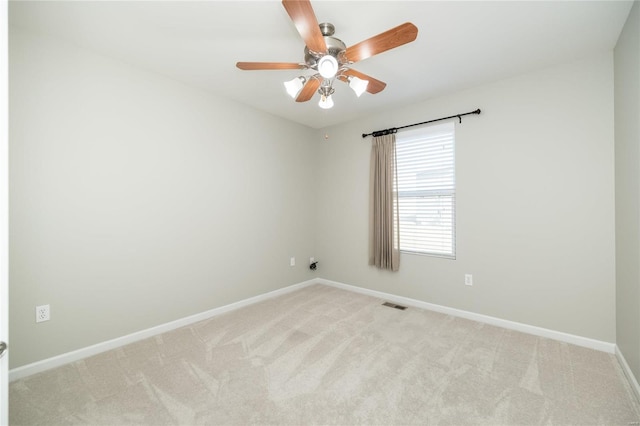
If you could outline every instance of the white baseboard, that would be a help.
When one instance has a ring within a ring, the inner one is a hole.
[[[631,387],[634,392],[637,399],[640,403],[640,385],[618,346],[616,344],[615,349],[615,353],[623,371],[626,376]]]
[[[418,300],[337,282],[319,278],[317,282],[323,284],[346,290],[363,294],[400,304],[438,312],[445,314],[489,324],[534,335],[564,342],[613,354],[615,353],[615,344],[534,326],[475,313],[430,303]]]
[[[318,283],[370,296],[400,304],[438,312],[543,337],[565,342],[617,355],[615,344],[538,327],[430,303],[418,300],[350,285],[320,278],[316,278],[217,308],[117,338],[16,368],[9,371],[9,381],[15,380],[88,357],[191,324],[231,311],[275,297]],[[627,364],[625,373],[633,377]],[[620,353],[617,358],[624,360]],[[637,382],[634,382],[638,393]]]
[[[141,340],[207,319],[231,311],[291,292],[308,286],[317,283],[316,279],[312,279],[283,288],[200,313],[157,326],[83,348],[13,369],[9,371],[9,382],[60,366]]]

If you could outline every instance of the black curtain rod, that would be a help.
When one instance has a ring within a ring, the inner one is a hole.
[[[477,110],[465,113],[458,114],[450,116],[422,122],[403,126],[396,128],[390,128],[383,130],[375,131],[371,133],[367,134],[362,134],[362,138],[373,135],[375,137],[391,134],[397,133],[398,130],[406,128],[425,124],[445,120],[454,118],[458,118],[462,123],[462,116],[474,114],[480,114],[482,110],[478,109]]]

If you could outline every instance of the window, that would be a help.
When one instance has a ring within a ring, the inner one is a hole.
[[[455,124],[451,122],[410,131],[399,132],[396,136],[396,152],[400,250],[406,252],[455,258],[455,152],[454,148],[455,136]]]

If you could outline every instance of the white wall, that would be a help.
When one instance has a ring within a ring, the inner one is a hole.
[[[640,83],[640,4],[636,0],[615,49],[615,134],[616,200],[616,258],[617,302],[616,308],[617,318],[617,344],[636,377],[640,379]]]
[[[307,189],[312,186],[313,146],[311,130],[89,52],[60,42],[10,31],[10,322],[12,368],[167,322],[309,279],[312,275],[302,260],[291,269],[289,256],[307,259],[313,254],[315,232],[310,226],[316,199]],[[34,306],[50,303],[52,320],[36,325]]]
[[[330,138],[318,145],[317,190],[317,250],[321,276],[331,280],[608,342],[615,342],[613,56],[609,51],[581,61],[531,73],[344,125],[321,130]],[[456,126],[457,196],[457,260],[402,254],[399,273],[383,272],[367,265],[368,184],[370,139],[363,140],[360,135],[375,130],[412,123],[482,108],[482,115],[467,117]],[[464,273],[474,274],[474,287],[464,286]]]
[[[447,96],[341,126],[314,131],[57,41],[10,31],[10,215],[10,251],[12,368],[207,310],[311,278],[303,260],[314,255],[319,261],[319,277],[608,342],[615,341],[613,86],[613,56],[611,52]],[[370,140],[359,137],[362,133],[479,108],[483,115],[467,117],[457,128],[457,260],[403,255],[399,273],[381,272],[367,265],[368,175]],[[35,325],[34,306],[47,303],[52,305],[52,321]],[[463,274],[474,273],[474,287],[463,286]],[[299,257],[298,267],[288,267],[289,255]]]

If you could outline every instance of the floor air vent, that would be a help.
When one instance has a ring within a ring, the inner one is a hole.
[[[408,308],[406,306],[398,305],[390,302],[386,302],[381,305],[385,306],[401,310],[404,310]]]

